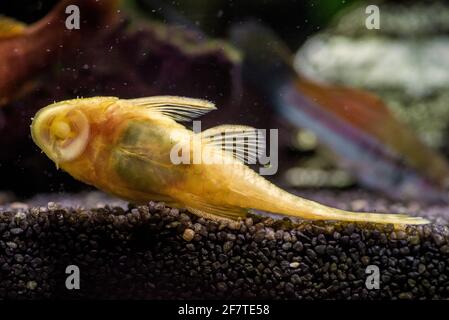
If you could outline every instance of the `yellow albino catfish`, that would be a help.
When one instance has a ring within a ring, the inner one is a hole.
[[[240,144],[225,141],[226,135],[243,139],[253,128],[242,126],[220,126],[196,133],[179,123],[196,117],[216,109],[212,103],[202,100],[170,96],[156,96],[136,99],[121,99],[114,97],[100,97],[77,99],[55,103],[42,109],[35,115],[31,127],[32,137],[34,141],[56,165],[69,173],[75,178],[107,192],[137,203],[144,203],[150,200],[163,201],[172,207],[185,208],[197,215],[214,220],[236,220],[245,216],[250,208],[312,220],[334,220],[400,224],[427,224],[427,220],[421,218],[395,214],[369,213],[355,213],[328,207],[293,195],[277,187],[246,166],[231,148]],[[199,152],[203,159],[213,159],[216,161],[178,162],[173,160],[173,151],[180,147],[195,157],[195,152]],[[237,147],[251,154],[250,140]]]

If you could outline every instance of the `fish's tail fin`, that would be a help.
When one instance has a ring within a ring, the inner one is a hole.
[[[427,224],[430,222],[423,218],[410,216],[403,214],[372,213],[366,212],[352,212],[326,206],[310,200],[303,199],[294,195],[281,190],[280,199],[280,207],[276,211],[284,215],[297,217],[305,219],[318,220],[330,220],[355,222],[387,224],[402,225],[418,225]]]
[[[373,223],[383,224],[406,225],[420,225],[427,224],[430,222],[423,218],[419,217],[415,217],[404,214],[371,213],[369,212],[354,212],[348,211],[332,208],[327,208],[326,212],[320,212],[318,215],[316,211],[311,214],[312,219],[317,220],[330,220],[354,222]],[[291,211],[288,215],[303,217],[309,215],[304,213],[301,211]]]
[[[352,212],[330,207],[316,202],[299,197],[282,189],[260,176],[254,171],[248,169],[245,174],[246,178],[246,183],[239,187],[234,186],[235,197],[233,201],[243,207],[254,209],[281,215],[309,220],[320,220],[343,221],[369,223],[404,225],[418,225],[430,223],[426,219],[418,217],[414,217],[402,214],[373,213],[363,212]],[[241,201],[241,194],[246,194],[245,200]],[[232,193],[228,194],[231,198]]]

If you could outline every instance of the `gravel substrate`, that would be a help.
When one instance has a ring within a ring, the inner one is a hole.
[[[241,222],[238,228],[232,228],[199,218],[185,211],[169,208],[160,203],[151,202],[144,206],[134,206],[114,201],[114,206],[101,204],[86,206],[73,205],[49,203],[45,206],[38,206],[45,196],[26,203],[14,203],[0,208],[0,298],[14,299],[47,298],[131,298],[135,299],[186,298],[222,298],[226,299],[255,298],[288,299],[449,299],[449,250],[448,207],[422,207],[418,204],[398,205],[365,193],[344,192],[338,194],[322,191],[306,195],[337,206],[361,210],[383,208],[427,216],[436,223],[425,226],[407,227],[402,230],[388,226],[326,222],[293,222],[288,219],[276,220],[266,217],[252,216]],[[77,265],[80,270],[80,290],[68,290],[65,286],[67,265]],[[377,265],[380,271],[380,288],[369,290],[364,283],[368,276],[365,272],[368,265]]]

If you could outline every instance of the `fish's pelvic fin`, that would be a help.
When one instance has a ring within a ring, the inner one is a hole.
[[[209,145],[217,147],[226,152],[232,153],[235,158],[243,162],[247,160],[251,163],[255,163],[259,155],[265,154],[265,136],[258,133],[257,129],[249,126],[237,125],[221,125],[206,130],[201,133],[201,140],[203,145]]]
[[[216,109],[215,105],[211,102],[205,100],[192,98],[173,96],[156,96],[152,97],[148,97],[126,100],[136,106],[144,107],[163,114],[171,118],[176,121],[182,122],[183,121],[188,121],[201,116],[211,111]]]
[[[242,218],[246,216],[247,211],[242,209],[232,210],[220,208],[215,208],[211,213],[210,208],[200,209],[191,206],[187,206],[186,209],[192,213],[200,217],[222,223],[234,227],[238,227],[238,221]],[[240,213],[236,212],[240,211]]]
[[[246,216],[248,212],[248,209],[243,208],[235,206],[228,206],[216,205],[206,202],[199,196],[193,194],[189,194],[183,199],[181,199],[187,209],[194,213],[199,215],[216,221],[225,219],[235,221]]]
[[[6,38],[10,38],[22,35],[24,32],[27,26],[23,23],[16,20],[15,19],[0,15],[0,40]]]

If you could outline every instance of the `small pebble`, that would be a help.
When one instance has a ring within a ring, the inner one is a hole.
[[[183,233],[183,239],[187,241],[191,241],[194,237],[195,235],[195,231],[191,229],[187,228],[186,228]]]
[[[295,269],[299,267],[300,263],[299,265],[299,262],[293,262],[289,264],[290,267]]]

